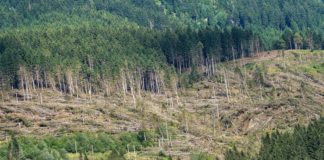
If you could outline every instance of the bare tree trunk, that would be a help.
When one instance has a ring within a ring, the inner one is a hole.
[[[51,86],[53,91],[57,91],[56,88],[56,84],[54,79],[55,78],[49,77],[49,83]]]
[[[214,62],[214,57],[212,57],[211,62],[212,60],[211,65],[212,74],[214,77],[215,73],[215,69]]]
[[[138,78],[136,80],[137,90],[139,98],[142,98],[141,93],[141,85],[142,81],[141,83],[142,78],[142,74],[141,71],[137,71],[138,73]]]
[[[251,47],[252,47],[250,51],[249,52],[249,56],[253,57],[256,49],[256,43],[254,39],[252,40],[251,41]]]
[[[59,73],[58,72],[58,76],[59,86],[59,90],[62,95],[63,90],[62,92],[62,90],[61,77]]]
[[[126,84],[127,86],[126,82],[127,84],[126,80],[125,75],[126,74],[122,73],[122,82],[123,96],[124,105],[126,102],[126,91],[127,89],[126,86],[127,88]]]
[[[161,94],[165,94],[166,90],[166,87],[164,81],[164,80],[163,76],[160,72],[159,77],[160,80],[161,86],[160,90]]]
[[[79,78],[78,75],[75,79],[75,87],[77,99],[79,98],[79,92],[78,79]]]
[[[236,55],[235,57],[235,51],[233,45],[232,47],[232,53],[234,64],[236,61],[236,57],[235,59]]]
[[[16,102],[18,105],[19,100],[18,99],[18,95],[17,91],[15,95],[16,97]]]
[[[154,72],[155,81],[156,85],[156,90],[159,95],[160,93],[160,88],[158,79],[157,72]]]
[[[106,95],[109,96],[110,95],[110,91],[109,84],[108,80],[104,80],[105,82],[104,81]]]
[[[44,75],[45,83],[45,87],[48,88],[47,76],[46,71],[44,71]]]
[[[229,94],[228,85],[226,75],[226,71],[224,67],[224,81],[226,90],[226,94],[228,102],[230,101]]]
[[[174,84],[175,82],[174,89],[176,96],[177,106],[179,106],[179,104],[180,100],[179,102],[178,90],[177,79],[175,79],[175,80]]]
[[[34,74],[36,74],[37,88],[40,88],[41,78],[40,77],[40,73],[39,69],[36,69],[36,73]]]
[[[134,108],[136,109],[136,100],[134,87],[135,83],[134,85],[134,80],[133,76],[130,75],[128,71],[127,74],[129,79],[131,92],[132,95]]]
[[[259,39],[257,39],[257,43],[256,50],[258,55],[260,48],[258,47],[260,47],[259,43]]]
[[[32,81],[31,79],[32,83],[32,87],[35,92],[36,90],[36,86],[35,88],[36,84],[35,86],[35,81],[33,77],[33,74],[31,77]]]
[[[64,76],[62,79],[63,92],[64,94],[67,93],[66,84]]]
[[[25,84],[26,94],[26,99],[28,102],[29,98],[29,84],[28,79],[26,74],[26,70],[24,73]]]
[[[40,104],[42,105],[43,104],[43,100],[42,91],[40,94]]]
[[[42,81],[44,81],[41,77],[40,82],[40,87],[43,92],[44,89],[44,82]]]
[[[154,81],[154,77],[153,72],[150,72],[149,76],[150,90],[151,92],[155,93]]]
[[[25,89],[24,76],[22,74],[24,73],[20,73],[21,75],[20,74],[21,79],[20,77],[21,83],[21,87],[23,91],[23,98],[25,102],[26,100],[26,94]]]
[[[89,92],[88,90],[89,95],[90,103],[92,102],[92,87],[91,82],[92,81],[88,82],[89,88]]]

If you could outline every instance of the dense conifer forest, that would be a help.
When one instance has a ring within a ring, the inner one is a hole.
[[[292,133],[288,132],[281,133],[277,131],[267,135],[262,138],[262,145],[260,150],[256,158],[245,153],[238,151],[234,146],[234,150],[229,150],[226,154],[226,159],[230,160],[245,159],[273,160],[301,159],[308,159],[319,160],[324,158],[324,148],[323,143],[324,137],[323,133],[324,133],[323,118],[322,118],[312,123],[308,127],[302,126],[296,126]]]
[[[304,2],[300,1],[294,2],[279,1],[275,3],[271,1],[253,1],[249,2],[231,1],[118,1],[111,0],[105,1],[96,0],[84,1],[9,1],[1,1],[1,34],[0,38],[1,84],[2,88],[24,88],[27,94],[31,89],[40,88],[52,88],[59,91],[76,95],[80,92],[104,92],[108,95],[115,90],[120,91],[129,87],[133,90],[148,90],[156,92],[163,92],[163,88],[171,86],[170,78],[175,73],[181,73],[189,70],[193,73],[198,69],[204,70],[207,75],[211,75],[214,71],[213,67],[216,63],[253,55],[261,51],[273,49],[323,49],[323,36],[321,30],[323,26],[322,14],[323,3],[318,1]],[[251,10],[255,11],[254,15],[246,13]],[[295,6],[301,4],[299,8]]]

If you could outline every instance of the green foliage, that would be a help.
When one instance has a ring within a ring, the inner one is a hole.
[[[259,155],[259,159],[278,159],[276,160],[285,159],[324,159],[324,140],[323,142],[324,136],[324,117],[312,123],[306,127],[296,126],[293,133],[282,133],[276,132],[270,135],[265,136],[262,140],[262,146]]]
[[[200,79],[200,77],[199,72],[198,72],[196,67],[192,67],[192,70],[189,76],[189,84],[191,85],[199,81]]]
[[[142,131],[138,133],[122,133],[121,135],[115,136],[105,133],[77,133],[70,135],[66,135],[59,137],[54,137],[50,136],[39,139],[36,139],[32,137],[21,137],[17,138],[13,137],[11,141],[7,144],[0,146],[0,157],[7,157],[11,160],[25,159],[33,159],[37,160],[50,159],[67,159],[67,153],[79,153],[84,157],[88,156],[92,151],[93,148],[94,153],[103,153],[112,152],[109,156],[122,157],[128,150],[133,151],[134,147],[138,151],[142,147],[147,147],[155,144],[155,140],[156,136],[154,132],[146,131]],[[142,139],[142,134],[146,132],[146,139]]]
[[[216,27],[222,29],[229,27],[239,26],[246,29],[250,29],[260,34],[265,49],[271,49],[280,38],[280,31],[289,30],[293,32],[291,39],[301,31],[305,33],[309,30],[313,30],[316,36],[311,35],[314,39],[323,38],[322,30],[324,25],[323,20],[323,11],[324,5],[323,1],[314,0],[310,0],[306,2],[301,0],[293,1],[275,0],[247,0],[249,1],[235,0],[231,1],[221,0],[217,1],[203,0],[198,1],[194,0],[183,0],[179,1],[173,0],[160,0],[156,1],[148,0],[142,0],[138,1],[130,0],[77,0],[79,1],[69,0],[64,1],[58,0],[41,0],[9,1],[0,1],[0,29],[19,27],[29,25],[49,23],[70,23],[76,17],[97,23],[112,24],[117,22],[104,22],[107,13],[138,24],[147,27],[160,29],[171,28],[171,29],[188,27],[189,26],[195,29],[200,29],[208,27]]]
[[[260,150],[255,159],[264,160],[276,160],[299,159],[309,159],[320,160],[324,158],[324,118],[320,118],[320,119],[310,124],[306,127],[296,126],[293,133],[287,133],[289,132],[281,133],[277,131],[271,134],[272,135],[268,134],[262,138],[262,145]],[[248,155],[239,151],[234,147],[234,149],[228,150],[225,156],[226,159],[230,160],[253,159]]]
[[[20,146],[15,136],[13,136],[11,137],[11,141],[8,145],[7,158],[9,160],[19,160],[23,159],[24,156]]]
[[[196,152],[198,153],[194,153],[190,155],[190,159],[193,160],[214,160],[215,158],[211,155],[207,153],[201,152]]]
[[[248,160],[253,159],[248,155],[247,155],[243,152],[238,151],[238,150],[234,145],[233,149],[228,150],[225,154],[225,159],[228,160]]]
[[[228,60],[241,57],[243,52],[250,53],[249,43],[254,40],[250,38],[252,31],[234,28],[225,32],[221,31],[216,28],[212,29],[203,29],[198,32],[190,29],[180,29],[173,31],[166,31],[150,30],[120,19],[108,14],[103,14],[104,19],[98,19],[98,23],[91,24],[92,19],[85,17],[72,17],[67,24],[56,23],[43,25],[34,25],[31,27],[22,27],[19,29],[10,29],[0,34],[0,72],[3,76],[5,80],[3,84],[17,88],[21,85],[21,77],[26,76],[26,72],[37,78],[38,83],[46,81],[48,77],[54,78],[57,83],[64,78],[65,82],[69,81],[67,75],[80,78],[79,82],[87,81],[100,88],[103,79],[112,82],[121,77],[122,72],[129,72],[140,70],[145,73],[150,72],[155,74],[156,71],[160,71],[170,74],[171,67],[167,65],[173,65],[179,73],[182,73],[191,68],[192,68],[188,78],[188,84],[192,84],[198,81],[201,77],[198,73],[198,67],[205,65],[205,60]],[[61,86],[61,84],[51,84],[55,86]],[[228,54],[229,50],[233,53]]]
[[[143,72],[160,71],[167,73],[174,67],[179,74],[185,72],[193,66],[198,67],[206,65],[212,61],[224,61],[252,55],[258,51],[274,49],[292,49],[301,48],[318,49],[323,48],[324,37],[320,27],[324,17],[321,11],[323,7],[323,2],[313,0],[305,2],[300,0],[295,2],[285,1],[270,1],[252,0],[248,2],[236,0],[232,1],[186,0],[179,1],[169,0],[159,0],[155,1],[147,0],[136,1],[132,0],[81,0],[77,1],[69,0],[40,0],[12,1],[6,0],[0,2],[0,66],[1,82],[8,88],[22,86],[19,70],[24,69],[33,76],[38,72],[41,79],[36,81],[46,81],[45,75],[57,81],[69,81],[67,75],[80,78],[78,82],[95,84],[94,90],[101,90],[103,80],[112,83],[122,76],[120,72],[140,70]],[[188,78],[187,87],[201,78],[194,67]],[[60,86],[61,82],[53,85]]]
[[[141,143],[142,143],[143,147],[150,147],[154,145],[155,143],[155,139],[159,138],[158,137],[158,134],[156,132],[148,131],[140,131],[138,134],[138,138]]]
[[[223,0],[218,1],[202,0],[198,1],[192,0],[184,0],[180,1],[172,0],[159,0],[155,1],[149,0],[142,0],[138,1],[130,0],[81,0],[77,1],[71,0],[64,1],[60,0],[40,0],[10,1],[6,0],[1,2],[0,13],[0,28],[7,27],[12,27],[29,24],[34,21],[42,20],[43,21],[51,21],[44,18],[45,17],[58,12],[71,15],[84,15],[90,12],[109,12],[147,27],[152,26],[156,28],[172,27],[182,25],[190,25],[196,28],[202,28],[208,26],[215,26],[222,28],[233,25],[240,26],[244,28],[253,28],[270,27],[279,30],[283,30],[287,27],[292,28],[294,31],[309,27],[319,29],[323,23],[323,12],[321,12],[324,6],[323,1],[311,0],[306,2],[301,0],[293,1],[288,1],[280,0],[276,1],[270,0],[266,1],[258,0],[250,0],[246,1],[238,0],[229,1]]]

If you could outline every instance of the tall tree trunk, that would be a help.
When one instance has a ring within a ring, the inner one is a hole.
[[[229,92],[227,80],[226,71],[224,67],[224,81],[226,90],[226,94],[228,102],[230,101]]]
[[[127,75],[129,80],[130,85],[129,83],[130,87],[132,96],[134,108],[136,109],[136,100],[134,86],[135,86],[134,81],[134,79],[132,75],[128,72],[127,71]]]
[[[139,78],[136,78],[136,82],[137,90],[139,98],[143,97],[141,95],[141,91],[142,87],[141,89],[142,73],[140,69],[138,70],[137,71],[137,77]]]
[[[232,55],[234,63],[236,62],[235,55],[235,51],[233,45],[232,48]]]
[[[126,89],[127,85],[126,78],[125,79],[125,74],[126,73],[122,72],[122,83],[123,97],[124,105],[126,102],[126,93],[127,87]]]

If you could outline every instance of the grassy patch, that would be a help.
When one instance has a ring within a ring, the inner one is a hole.
[[[273,75],[280,72],[281,71],[278,67],[274,66],[268,66],[267,68],[267,72],[268,74]]]
[[[101,153],[93,153],[92,155],[92,152],[88,152],[87,155],[89,156],[86,156],[92,160],[104,160],[109,158],[107,157],[111,157],[112,153],[112,151],[107,151],[109,152]],[[80,154],[78,153],[68,153],[67,156],[68,159],[71,160],[79,160],[80,156]]]
[[[316,62],[309,64],[305,64],[300,67],[299,69],[306,75],[312,78],[315,78],[319,76],[319,74],[324,74],[324,63],[314,63]]]

